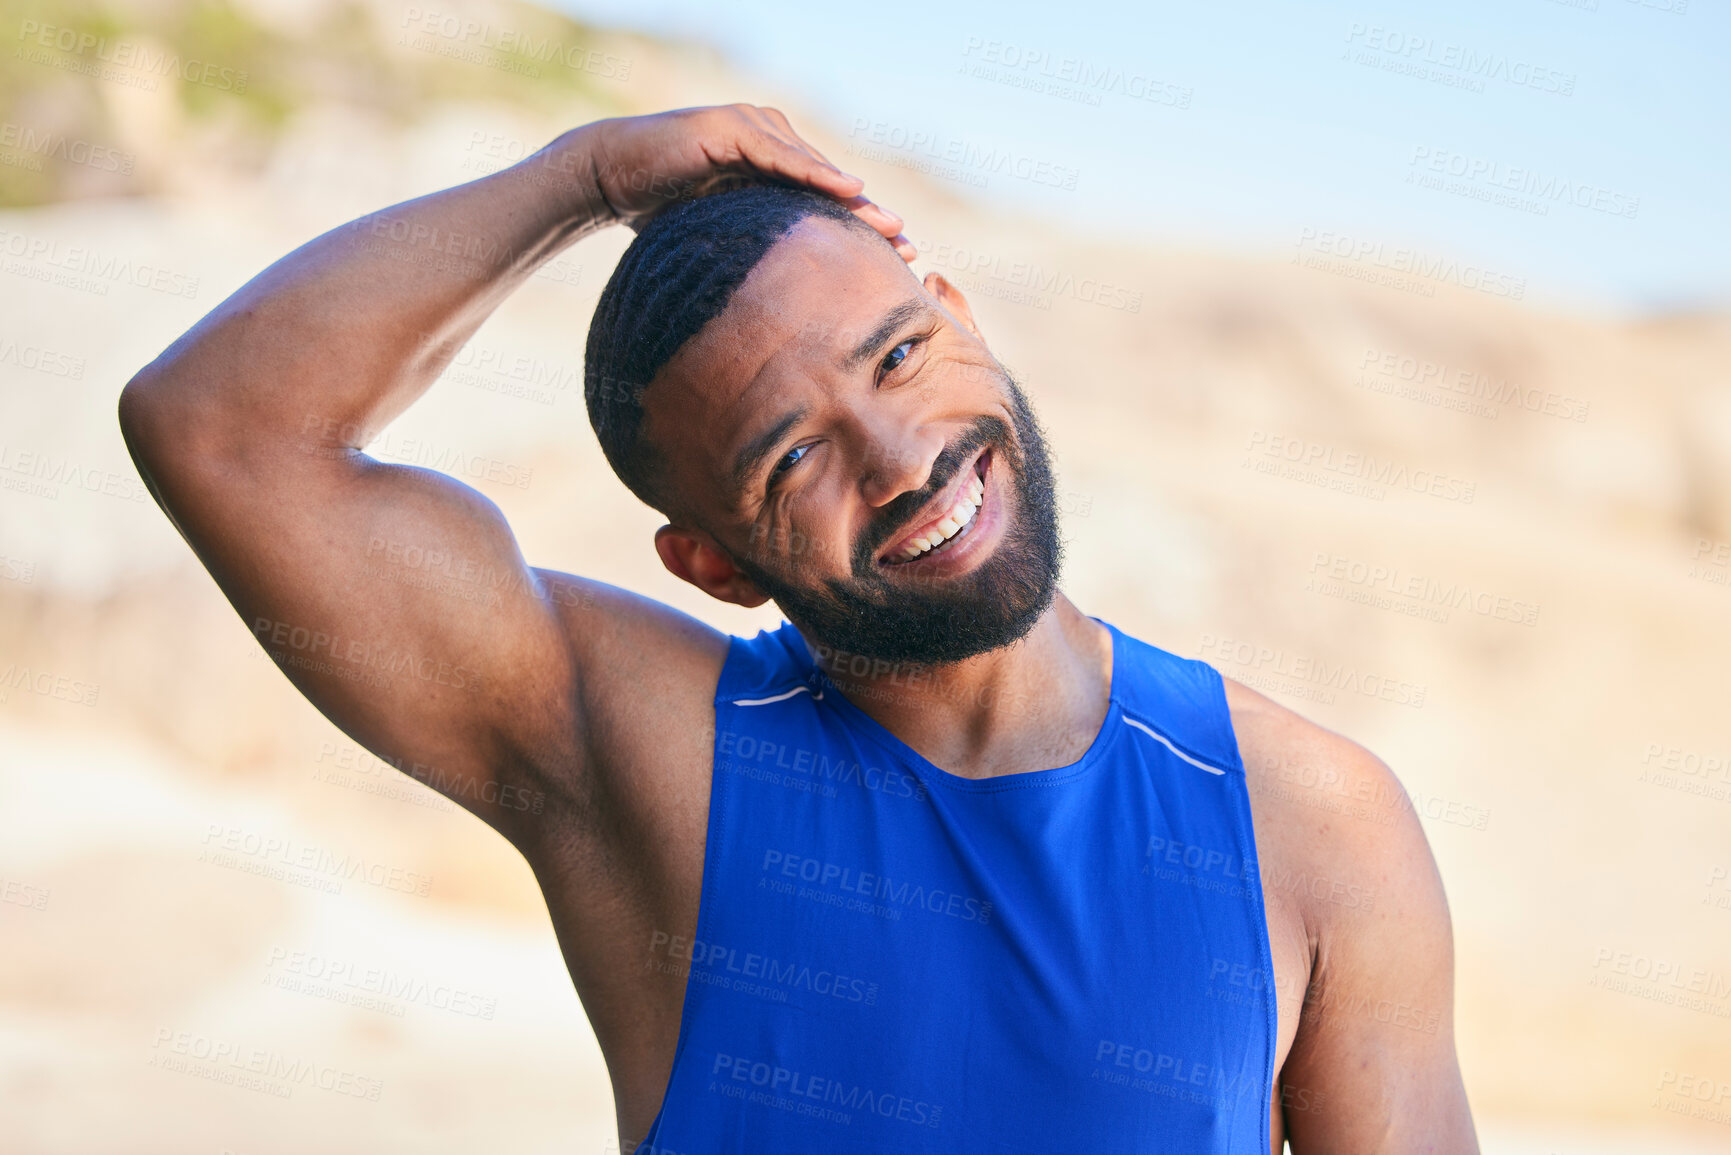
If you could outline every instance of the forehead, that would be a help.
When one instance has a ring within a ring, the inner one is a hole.
[[[658,374],[644,396],[646,427],[652,441],[668,461],[700,465],[716,480],[726,475],[721,460],[744,426],[786,405],[794,392],[821,389],[839,373],[842,359],[897,306],[926,296],[917,279],[893,249],[879,237],[832,220],[809,216],[772,247],[732,296],[727,307],[689,340]]]

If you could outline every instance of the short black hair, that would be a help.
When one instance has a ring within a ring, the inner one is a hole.
[[[588,331],[584,383],[587,412],[605,456],[619,478],[644,502],[668,514],[672,501],[657,477],[656,454],[642,436],[643,393],[656,373],[729,302],[732,296],[770,249],[806,217],[823,217],[854,226],[883,239],[839,201],[811,190],[772,185],[747,185],[680,203],[653,218],[623,254],[601,295]]]

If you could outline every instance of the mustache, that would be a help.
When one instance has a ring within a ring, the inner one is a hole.
[[[876,519],[862,531],[852,553],[855,576],[864,577],[873,573],[875,557],[882,547],[912,524],[913,520],[935,495],[951,484],[957,474],[979,449],[989,446],[1003,450],[1007,459],[1013,458],[1011,431],[1006,421],[992,416],[983,416],[976,419],[969,428],[948,444],[933,463],[927,483],[920,490],[902,494],[885,505]]]

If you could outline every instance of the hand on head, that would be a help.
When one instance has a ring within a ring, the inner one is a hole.
[[[864,181],[841,170],[795,132],[780,110],[737,104],[606,120],[587,127],[594,135],[595,175],[601,196],[620,222],[638,231],[660,211],[679,201],[740,184],[764,182],[812,188],[845,203],[859,218],[891,241],[902,258],[911,263],[918,254],[902,233],[903,219],[863,196]]]

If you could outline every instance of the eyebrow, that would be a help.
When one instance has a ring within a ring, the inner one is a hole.
[[[916,299],[911,299],[892,308],[871,332],[842,359],[843,370],[851,371],[870,358],[911,320],[931,314],[932,310],[923,302]]]

